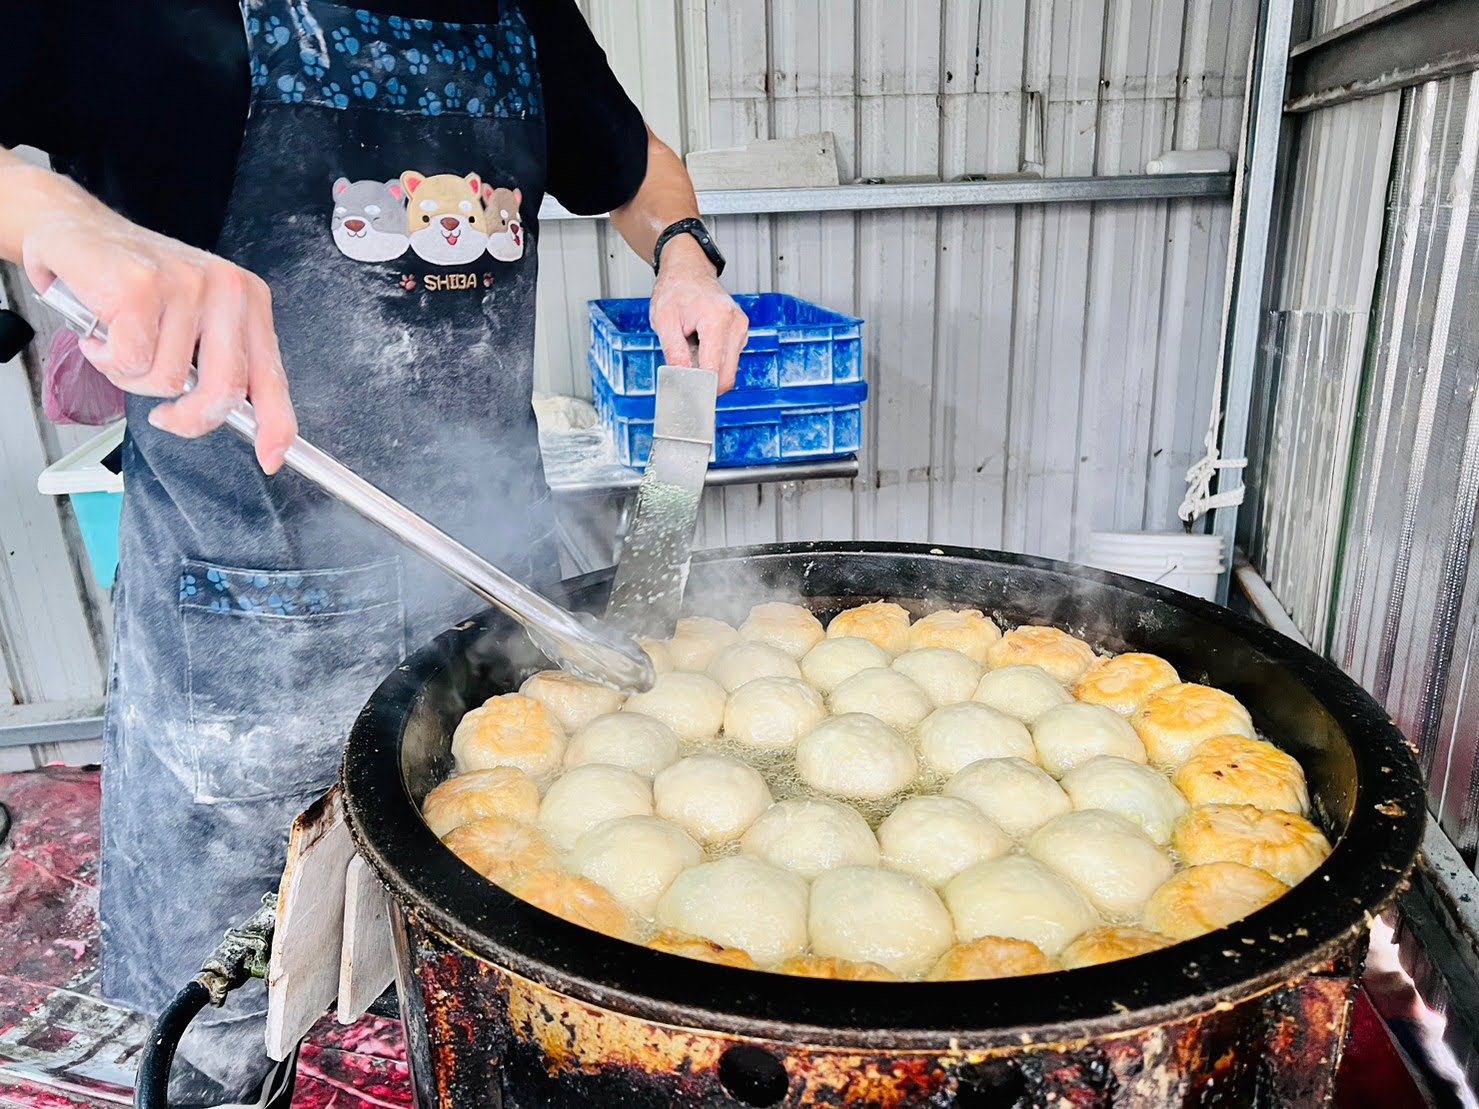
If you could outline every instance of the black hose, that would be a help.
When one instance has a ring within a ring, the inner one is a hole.
[[[210,993],[200,981],[193,980],[178,993],[161,1014],[151,1032],[151,1036],[137,1072],[134,1103],[135,1109],[168,1109],[168,1091],[170,1075],[176,1050],[191,1021],[210,1001]]]

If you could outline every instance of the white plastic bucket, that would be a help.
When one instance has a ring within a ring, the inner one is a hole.
[[[1220,536],[1179,532],[1096,532],[1091,534],[1083,560],[1087,565],[1152,582],[1210,600],[1215,598],[1218,580],[1223,570],[1223,542]]]

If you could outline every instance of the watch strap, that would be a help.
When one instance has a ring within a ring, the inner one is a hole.
[[[660,272],[661,257],[664,247],[674,238],[681,235],[690,235],[697,241],[706,256],[715,267],[716,274],[722,274],[725,267],[725,260],[715,244],[712,236],[701,219],[690,217],[676,221],[670,225],[659,235],[654,248],[654,258],[653,265],[654,273]]]

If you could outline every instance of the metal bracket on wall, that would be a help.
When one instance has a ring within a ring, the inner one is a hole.
[[[102,701],[95,699],[79,699],[45,704],[7,706],[0,709],[0,748],[73,742],[100,739],[103,730]]]
[[[1299,44],[1290,51],[1288,99],[1284,109],[1290,112],[1305,112],[1479,69],[1479,7],[1471,0],[1397,0],[1373,12]]]

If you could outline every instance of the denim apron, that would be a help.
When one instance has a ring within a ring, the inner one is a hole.
[[[514,2],[489,0],[485,25],[412,20],[310,0],[248,0],[243,7],[254,93],[218,253],[262,277],[272,289],[277,331],[303,434],[513,575],[536,583],[557,575],[558,558],[531,403],[538,210],[545,185],[545,131],[533,40]],[[227,927],[247,916],[278,881],[291,820],[334,779],[345,735],[372,690],[408,650],[479,606],[470,596],[291,473],[264,477],[247,445],[225,430],[191,442],[150,427],[151,398],[130,397],[113,674],[105,730],[102,895],[105,995],[131,1007],[155,1013],[195,973]],[[207,1015],[181,1056],[230,1092],[261,1076],[263,993],[258,989]]]

